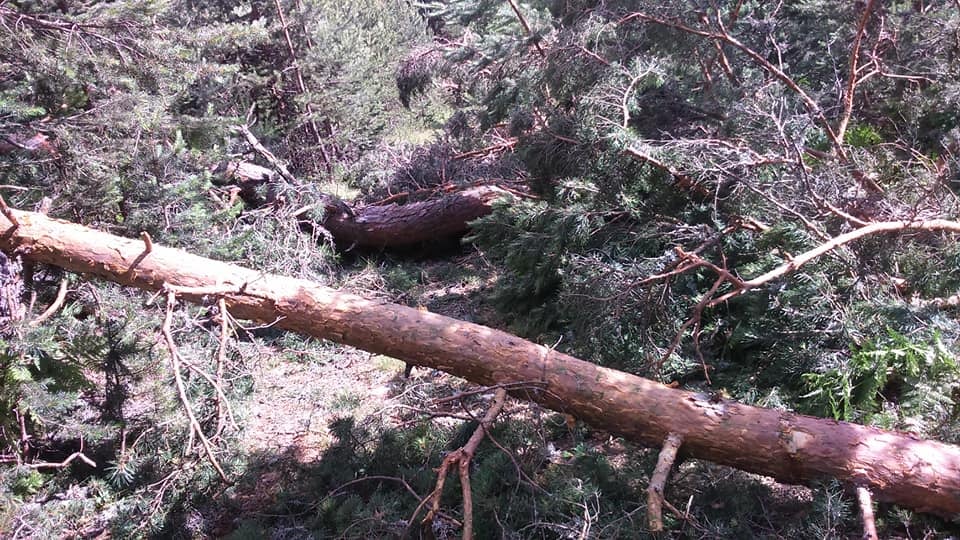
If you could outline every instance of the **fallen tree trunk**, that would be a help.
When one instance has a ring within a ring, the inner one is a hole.
[[[491,213],[493,201],[508,193],[496,186],[484,185],[450,193],[436,199],[399,205],[367,206],[348,212],[329,207],[322,223],[339,245],[381,248],[410,246],[460,236],[468,231],[468,222]]]
[[[911,435],[782,411],[748,406],[702,394],[673,389],[659,383],[589,363],[493,329],[394,304],[372,301],[317,285],[313,282],[266,274],[140,241],[124,239],[35,213],[8,211],[8,218],[0,218],[0,248],[29,259],[152,291],[171,286],[185,299],[201,302],[205,296],[222,296],[235,317],[277,323],[275,326],[398,358],[412,364],[439,369],[480,384],[530,383],[520,396],[645,445],[659,446],[670,433],[680,438],[682,453],[792,483],[803,483],[828,476],[854,487],[868,487],[876,498],[948,517],[960,516],[960,447],[924,440]]]
[[[328,231],[338,245],[346,247],[395,248],[415,245],[463,235],[468,229],[467,222],[490,214],[493,201],[507,194],[505,190],[492,185],[480,185],[444,194],[440,197],[426,201],[354,208],[331,194],[320,203],[323,207],[323,220],[317,223],[301,219],[302,226],[309,228],[319,225]],[[213,170],[220,182],[236,185],[243,200],[250,205],[259,206],[277,201],[275,183],[282,181],[272,170],[247,162],[226,162]]]

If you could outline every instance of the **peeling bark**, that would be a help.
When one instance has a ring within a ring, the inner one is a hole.
[[[877,499],[949,517],[960,516],[960,447],[927,440],[912,435],[751,406],[672,388],[649,380],[589,363],[497,330],[398,305],[368,300],[298,279],[266,274],[157,245],[147,252],[143,241],[125,239],[34,213],[14,211],[19,227],[0,217],[0,249],[21,254],[25,259],[97,276],[126,285],[153,291],[176,285],[178,298],[201,302],[206,295],[223,297],[231,313],[239,318],[276,323],[277,327],[342,343],[418,365],[442,370],[482,385],[528,383],[526,390],[513,390],[514,395],[572,415],[600,428],[649,446],[659,446],[671,432],[682,439],[685,454],[796,484],[832,477],[854,487],[867,487]]]

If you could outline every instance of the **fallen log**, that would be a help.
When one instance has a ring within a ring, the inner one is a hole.
[[[339,245],[379,248],[391,248],[411,246],[461,236],[467,232],[470,221],[490,214],[495,200],[509,193],[493,185],[482,185],[446,194],[439,198],[400,205],[366,206],[348,213],[328,205],[322,225],[328,230]]]
[[[329,232],[337,244],[344,247],[395,248],[411,246],[460,236],[468,231],[468,222],[491,213],[493,201],[509,192],[492,185],[481,185],[447,193],[435,199],[411,203],[353,207],[333,195],[325,195],[318,206],[323,206],[323,218],[318,224],[301,218],[301,225],[308,229],[320,225]],[[243,200],[254,207],[276,202],[276,184],[282,180],[272,170],[247,162],[228,162],[220,165],[212,171],[219,182],[236,185]]]
[[[148,290],[165,289],[195,303],[211,296],[224,298],[231,313],[238,318],[277,323],[275,326],[401,359],[412,364],[439,369],[482,385],[528,383],[527,389],[513,393],[644,445],[660,446],[671,433],[682,441],[681,453],[774,478],[785,483],[803,483],[833,477],[853,488],[867,488],[877,499],[952,518],[960,515],[960,447],[922,439],[913,435],[741,404],[711,396],[667,387],[659,383],[589,363],[497,330],[394,304],[372,301],[302,280],[263,273],[138,240],[125,239],[34,213],[8,210],[0,220],[0,249],[29,259]]]

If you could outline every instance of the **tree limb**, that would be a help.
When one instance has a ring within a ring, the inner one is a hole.
[[[752,290],[795,271],[807,263],[841,246],[869,235],[886,232],[913,231],[935,231],[940,230],[955,233],[960,233],[960,222],[938,219],[936,220],[876,222],[836,237],[811,250],[796,256],[788,262],[752,279],[746,280],[735,284],[734,290],[711,301],[708,305],[712,306]]]
[[[872,500],[869,490],[861,486],[856,489],[857,496],[859,505],[861,510],[861,514],[864,531],[861,538],[864,540],[878,540]]]
[[[852,113],[854,101],[854,95],[858,84],[863,81],[858,79],[858,65],[862,40],[876,0],[867,0],[858,24],[850,54],[847,84],[842,97],[843,110],[836,129],[836,135],[839,140],[843,140]]]
[[[477,449],[505,404],[507,393],[505,388],[501,387],[496,390],[494,398],[486,413],[466,444],[460,448],[448,454],[444,459],[438,471],[436,487],[424,500],[409,521],[412,524],[420,508],[427,502],[432,502],[432,507],[420,524],[424,527],[430,527],[434,518],[440,511],[440,500],[448,469],[456,463],[461,484],[463,505],[463,540],[473,540],[473,511],[469,469],[471,461]]]
[[[648,525],[652,532],[659,532],[663,530],[662,511],[664,487],[682,442],[682,437],[675,433],[670,433],[667,437],[660,452],[656,466],[647,489],[647,502]]]

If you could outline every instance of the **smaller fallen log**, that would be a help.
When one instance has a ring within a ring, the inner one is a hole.
[[[507,196],[509,192],[492,185],[484,185],[446,194],[436,199],[399,205],[365,206],[347,213],[342,211],[328,212],[324,217],[322,224],[332,235],[339,245],[376,248],[392,248],[412,246],[461,236],[467,232],[469,221],[491,214],[492,203],[499,198]]]
[[[399,359],[411,364],[443,370],[481,385],[512,385],[517,396],[572,415],[598,428],[648,446],[660,446],[671,434],[681,440],[679,452],[794,484],[832,477],[852,487],[867,487],[876,499],[952,518],[960,517],[960,447],[882,429],[741,404],[708,395],[671,388],[660,383],[596,365],[494,329],[395,304],[373,301],[298,279],[267,274],[137,240],[125,239],[36,213],[9,210],[14,221],[0,217],[0,249],[35,262],[49,264],[147,290],[166,290],[187,301],[202,302],[212,297],[223,298],[231,314],[239,318],[275,323],[276,327],[334,341]]]
[[[469,222],[492,212],[492,202],[510,193],[494,185],[482,185],[445,193],[435,199],[409,203],[354,207],[331,195],[324,195],[317,206],[323,206],[323,218],[318,224],[302,218],[301,225],[308,230],[318,225],[330,233],[336,243],[342,247],[383,248],[401,248],[461,236],[467,232]],[[237,186],[244,201],[253,206],[276,203],[280,175],[270,169],[248,162],[227,162],[212,170],[220,183],[229,183]],[[316,207],[312,206],[297,212],[300,217]]]
[[[246,161],[232,161],[219,164],[210,170],[213,175],[213,183],[217,185],[230,185],[235,186],[241,199],[247,204],[254,207],[258,207],[275,202],[278,184],[278,175],[271,169]]]

